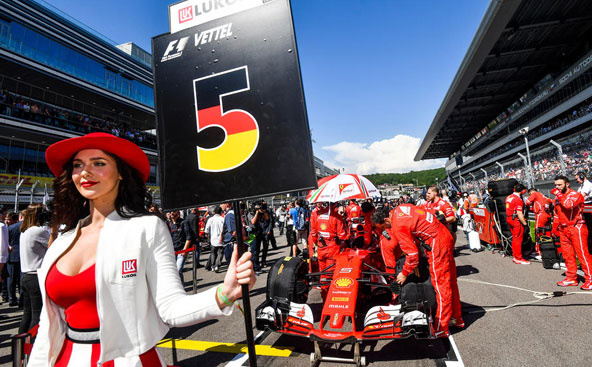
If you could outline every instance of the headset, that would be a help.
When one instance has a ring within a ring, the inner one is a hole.
[[[585,173],[581,171],[576,174],[577,178],[578,178],[583,181],[586,179],[586,175]]]

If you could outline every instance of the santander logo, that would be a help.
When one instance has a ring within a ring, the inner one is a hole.
[[[133,259],[129,260],[126,260],[122,261],[122,278],[124,278],[136,276],[137,270],[137,259]]]
[[[390,319],[390,315],[385,312],[382,308],[380,308],[380,312],[377,315],[378,319],[382,321],[385,321]]]
[[[303,306],[301,310],[297,312],[297,316],[301,318],[303,318],[304,317],[306,313],[305,311],[305,307]]]

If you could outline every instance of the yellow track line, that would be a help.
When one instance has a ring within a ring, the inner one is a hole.
[[[228,343],[216,342],[200,341],[177,339],[164,339],[156,346],[164,348],[174,348],[178,349],[200,351],[217,352],[238,354],[239,353],[247,353],[247,344]],[[289,357],[292,353],[294,347],[275,347],[268,345],[256,345],[255,347],[256,355],[279,357]]]

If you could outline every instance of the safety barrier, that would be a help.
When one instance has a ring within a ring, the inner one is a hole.
[[[187,254],[191,253],[190,257],[192,262],[192,277],[193,293],[195,294],[197,291],[197,262],[195,257],[196,251],[194,250],[196,250],[195,246],[185,250],[175,251],[175,256],[182,254]]]

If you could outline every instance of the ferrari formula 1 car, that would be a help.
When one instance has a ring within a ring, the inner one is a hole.
[[[261,330],[269,329],[281,333],[305,337],[313,341],[315,353],[311,353],[311,366],[317,366],[321,361],[352,362],[359,366],[365,366],[365,358],[360,355],[360,344],[365,341],[405,338],[412,336],[423,339],[434,338],[433,316],[436,307],[435,294],[430,281],[427,261],[421,261],[415,273],[410,275],[402,287],[396,283],[393,274],[384,272],[384,265],[378,247],[372,249],[346,248],[337,255],[335,264],[315,273],[310,273],[308,263],[300,257],[286,257],[277,261],[270,271],[267,282],[267,300],[256,309],[256,327]],[[354,359],[328,358],[321,355],[321,345],[330,343],[353,344]],[[326,294],[323,305],[307,304],[311,288],[321,288]],[[398,263],[398,273],[404,261],[403,257]]]

